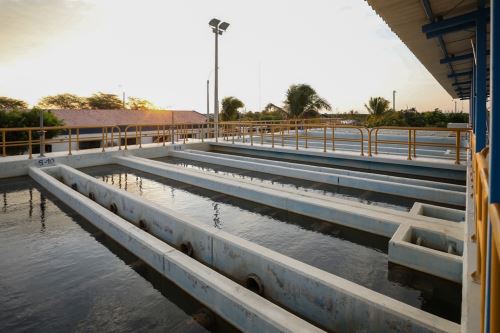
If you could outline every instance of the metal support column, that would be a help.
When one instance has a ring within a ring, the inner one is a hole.
[[[476,59],[475,84],[475,123],[476,145],[476,152],[480,152],[486,145],[486,98],[487,94],[486,89],[487,86],[486,81],[486,32],[486,18],[484,14],[478,16],[476,23]]]
[[[490,48],[491,52],[490,65],[490,87],[491,109],[489,131],[489,142],[490,146],[489,155],[489,204],[500,203],[500,175],[498,171],[500,167],[500,152],[497,152],[500,148],[500,79],[500,50],[495,50],[499,43],[495,43],[495,38],[500,37],[499,29],[500,27],[500,5],[498,0],[492,0],[491,5]],[[496,246],[492,246],[493,240],[491,220],[488,227],[486,273],[487,271],[486,286],[486,293],[484,327],[486,332],[498,332],[500,329],[500,322],[498,318],[498,313],[494,314],[493,311],[498,311],[499,281],[493,281],[496,285],[492,285],[492,278],[498,280],[498,272],[492,273],[492,269],[498,269],[498,262],[491,258],[495,256],[498,260]]]

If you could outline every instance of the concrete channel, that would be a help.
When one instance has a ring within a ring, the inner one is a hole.
[[[267,165],[273,165],[299,169],[316,172],[342,175],[347,176],[389,181],[393,183],[414,185],[439,189],[444,189],[452,191],[462,192],[466,192],[466,186],[462,185],[441,182],[435,181],[388,175],[369,172],[354,171],[349,169],[344,169],[332,167],[326,167],[283,161],[258,158],[246,156],[229,154],[218,153],[213,151],[207,151],[195,149],[187,149],[183,150],[170,150],[168,156],[174,156],[174,153],[181,151],[190,152],[210,156],[225,158],[230,158],[234,160],[251,162],[264,163]]]
[[[217,142],[208,142],[212,151],[238,155],[244,155],[252,157],[280,159],[295,162],[304,162],[310,164],[312,163],[339,168],[352,168],[357,169],[370,170],[370,172],[394,174],[409,177],[425,179],[439,179],[443,181],[454,182],[465,184],[465,176],[466,164],[455,165],[451,160],[445,164],[442,160],[438,161],[428,158],[419,158],[410,161],[400,156],[380,155],[373,157],[363,156],[355,153],[345,152],[325,152],[321,149],[310,148],[296,151],[295,147],[271,147],[271,145],[256,145],[252,146],[249,144],[224,142],[220,140]]]
[[[197,222],[168,209],[149,203],[64,165],[43,169],[31,167],[30,176],[74,209],[166,276],[174,281],[229,322],[246,331],[270,332],[278,330],[294,332],[316,330],[312,326],[278,308],[256,295],[240,287],[231,287],[231,281],[212,271],[209,267],[240,283],[252,286],[262,284],[263,296],[320,327],[334,332],[460,332],[460,325],[430,314],[315,268],[221,231],[200,226]],[[188,254],[208,267],[198,267],[193,259],[158,240],[158,238]],[[138,159],[126,157],[115,159],[125,161]],[[46,173],[44,170],[63,181],[66,185]],[[126,220],[140,227],[136,227],[125,221]],[[157,237],[150,236],[144,230]],[[120,217],[110,211],[116,212]]]
[[[110,189],[94,180],[67,166],[58,166],[45,169],[30,168],[29,175],[42,186],[121,245],[211,309],[234,326],[245,332],[320,332],[323,331],[243,287],[192,258],[154,236],[156,229],[151,234],[141,229],[139,221],[135,220],[136,226],[104,207],[103,203],[116,199],[116,206],[124,216],[131,218],[131,214],[143,213],[148,210],[147,205],[140,204],[136,198],[125,193],[115,196]],[[85,196],[76,190],[78,184],[80,189],[86,186],[85,190],[92,191],[94,200],[88,198],[90,192]],[[161,214],[155,219],[167,218],[175,221],[176,218],[169,214]],[[73,188],[65,185],[54,177],[69,181]],[[172,226],[182,229],[182,226],[174,222]],[[153,229],[153,225],[150,219],[146,224]],[[181,236],[176,231],[175,236]],[[169,233],[164,230],[162,234]],[[207,234],[205,241],[209,239]]]
[[[236,180],[220,175],[210,175],[176,166],[168,165],[164,163],[135,157],[116,157],[115,161],[119,164],[135,169],[214,191],[223,193],[247,200],[296,213],[313,217],[325,221],[346,226],[389,238],[393,237],[400,226],[407,226],[427,230],[433,235],[441,235],[446,243],[450,243],[456,248],[460,248],[463,241],[463,223],[459,223],[417,214],[411,214],[380,207],[375,207],[347,200],[300,192],[300,191],[277,189],[265,184],[254,185],[251,181],[241,180]],[[405,262],[396,258],[395,262],[426,273],[460,283],[462,278],[462,259],[460,253],[451,254],[439,247],[434,247],[434,242],[428,242],[424,236],[426,245],[419,244],[416,246],[410,245],[417,241],[413,239],[403,241],[409,244],[409,251],[413,253]],[[429,255],[437,257],[435,261],[421,260],[422,255]],[[388,254],[390,260],[393,256],[399,258],[394,250]],[[396,242],[396,248],[401,249]],[[436,265],[437,260],[440,264]]]
[[[300,164],[292,163],[269,161],[254,158],[236,159],[223,154],[207,153],[201,153],[192,150],[188,151],[174,151],[169,153],[170,156],[243,169],[261,172],[276,175],[283,175],[288,177],[329,184],[360,189],[370,191],[429,201],[465,207],[465,192],[443,188],[436,188],[439,183],[427,181],[414,181],[413,184],[408,184],[402,177],[386,177],[383,181],[380,176],[366,173],[345,171],[335,173],[326,168],[316,167],[308,168]],[[448,188],[460,189],[459,185],[449,185]]]

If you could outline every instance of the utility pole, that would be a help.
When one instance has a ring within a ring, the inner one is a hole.
[[[393,92],[393,110],[396,111],[396,107],[395,100],[396,91],[394,89]]]

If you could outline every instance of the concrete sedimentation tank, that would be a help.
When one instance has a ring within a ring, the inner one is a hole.
[[[343,332],[460,332],[461,278],[464,271],[464,236],[466,196],[465,167],[437,159],[418,163],[384,158],[365,158],[339,153],[316,153],[314,148],[298,152],[284,148],[272,150],[268,146],[252,147],[248,145],[206,141],[166,146],[151,144],[122,150],[109,148],[107,152],[81,151],[70,156],[58,155],[32,160],[9,158],[5,159],[2,177],[27,174],[49,193],[137,258],[133,267],[147,267],[174,284],[200,304],[189,319],[181,321],[214,330],[221,325],[248,332],[305,332],[320,331]]]

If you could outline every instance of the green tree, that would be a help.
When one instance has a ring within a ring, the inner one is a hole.
[[[121,99],[117,95],[113,94],[109,94],[101,92],[94,94],[90,97],[87,98],[88,105],[92,109],[123,109],[123,103]]]
[[[0,110],[4,109],[26,109],[28,108],[28,104],[24,101],[11,98],[7,97],[4,97],[0,96]]]
[[[129,109],[134,110],[152,110],[156,109],[156,106],[148,100],[139,98],[132,97],[128,97],[128,100],[127,105]]]
[[[0,127],[5,128],[39,127],[39,121],[40,109],[36,107],[28,111],[22,110],[12,110],[8,111],[4,110],[0,110]],[[63,121],[59,119],[49,111],[45,111],[43,115],[44,119],[44,126],[48,127],[55,126],[63,126]],[[6,138],[7,142],[18,141],[28,141],[28,131],[16,131],[14,132],[6,132]],[[15,147],[7,147],[7,154],[23,154],[28,150],[28,146],[17,146]],[[46,132],[46,138],[50,139],[61,132],[57,130],[50,130]],[[32,131],[32,140],[35,141],[39,139],[39,131]],[[34,146],[34,152],[36,152],[37,146]]]
[[[64,94],[59,94],[51,96],[44,97],[39,101],[38,106],[42,108],[49,109],[88,109],[89,107],[88,103],[86,98],[78,96],[74,94],[66,93],[62,93]]]
[[[294,84],[287,90],[285,103],[285,108],[290,118],[300,118],[315,117],[319,116],[319,111],[324,109],[330,111],[332,106],[324,99],[320,97],[312,87],[306,84],[300,84],[296,85]]]
[[[382,97],[371,97],[369,100],[368,104],[365,104],[365,107],[371,115],[379,116],[383,114],[389,110],[389,108],[390,102],[384,98]]]
[[[224,121],[233,121],[238,119],[238,109],[242,107],[244,107],[244,103],[240,100],[234,97],[230,96],[231,97],[226,97],[222,99],[221,106],[222,104],[221,116],[221,120]]]

